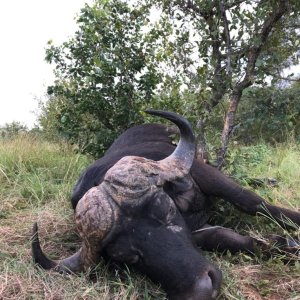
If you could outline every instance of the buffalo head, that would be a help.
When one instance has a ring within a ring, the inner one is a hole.
[[[184,177],[189,173],[195,154],[195,144],[194,137],[190,124],[182,117],[174,113],[150,110],[148,113],[169,119],[178,126],[181,135],[178,146],[170,156],[160,161],[153,161],[142,157],[130,156],[124,157],[108,170],[101,184],[92,188],[81,198],[76,207],[75,216],[77,228],[82,240],[82,245],[79,251],[70,257],[58,261],[54,261],[46,257],[41,249],[37,233],[37,224],[34,225],[32,244],[33,256],[35,262],[46,269],[55,269],[61,272],[74,272],[85,271],[97,264],[102,256],[108,257],[114,261],[131,265],[161,284],[171,299],[190,299],[207,300],[216,298],[221,282],[221,273],[199,253],[193,244],[190,233],[182,216],[171,198],[164,190],[165,184]]]

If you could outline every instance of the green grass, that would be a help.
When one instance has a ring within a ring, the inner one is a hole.
[[[278,181],[278,186],[273,188],[271,187],[267,189],[264,187],[256,189],[256,193],[260,194],[262,197],[266,197],[268,200],[277,205],[288,205],[291,207],[299,208],[300,204],[300,145],[294,142],[290,142],[285,144],[280,144],[275,147],[271,147],[265,144],[260,144],[248,147],[245,146],[237,147],[230,151],[230,162],[227,167],[227,171],[234,176],[234,178],[242,184],[247,185],[247,178],[256,178],[260,179],[273,178]]]
[[[31,260],[30,235],[33,222],[38,221],[40,229],[40,236],[44,250],[53,258],[61,258],[69,255],[77,249],[80,243],[73,220],[73,214],[69,201],[70,192],[80,173],[91,162],[88,158],[74,153],[71,147],[63,143],[55,144],[27,135],[22,135],[12,140],[0,140],[0,299],[165,299],[165,294],[158,286],[131,270],[113,271],[104,263],[99,266],[96,280],[91,280],[84,274],[77,276],[63,276],[52,271],[46,272],[34,267]],[[300,300],[300,262],[285,264],[277,257],[265,261],[258,257],[251,257],[242,253],[234,256],[229,253],[222,254],[204,253],[208,258],[216,263],[223,271],[224,281],[219,299],[261,299]],[[257,188],[256,192],[275,204],[300,210],[300,147],[294,143],[272,147],[262,144],[249,147],[236,147],[229,154],[229,162],[226,172],[230,172],[241,183],[247,185],[247,178],[277,178],[278,186]],[[267,221],[257,217],[245,217],[248,222],[233,222],[236,229],[253,234],[281,231],[275,224],[270,226]],[[228,220],[243,219],[244,215],[231,208],[227,216]]]

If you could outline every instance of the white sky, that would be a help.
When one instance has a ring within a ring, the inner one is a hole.
[[[18,121],[30,127],[35,123],[36,117],[32,111],[37,111],[38,105],[37,97],[44,97],[46,91],[46,87],[52,83],[54,78],[51,65],[47,64],[44,60],[45,54],[45,48],[48,40],[53,40],[55,45],[59,45],[75,32],[77,27],[74,19],[79,12],[84,7],[84,3],[92,3],[92,0],[0,0],[0,121],[0,126],[13,121]]]

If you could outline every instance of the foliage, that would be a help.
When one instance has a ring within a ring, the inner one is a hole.
[[[28,131],[28,130],[27,126],[19,122],[10,122],[12,123],[7,123],[2,127],[0,129],[0,133],[2,138],[7,137],[5,138],[10,138],[15,136],[23,132],[24,133]]]
[[[52,141],[59,140],[63,140],[65,136],[60,128],[60,123],[61,119],[60,116],[62,115],[64,106],[65,106],[64,102],[65,98],[60,96],[50,97],[47,103],[39,102],[40,113],[38,117],[39,124],[44,135],[47,140]]]
[[[206,135],[221,159],[225,154],[230,136],[234,131],[236,123],[235,116],[242,95],[247,88],[254,84],[257,88],[266,86],[266,80],[271,78],[273,86],[281,77],[282,68],[299,63],[299,31],[295,30],[297,26],[300,2],[295,0],[267,1],[236,1],[214,0],[184,1],[170,0],[166,1],[138,0],[128,3],[124,1],[96,0],[93,6],[85,6],[78,19],[79,29],[71,39],[60,46],[54,46],[50,41],[46,54],[46,60],[55,65],[57,79],[54,85],[48,88],[50,99],[44,108],[41,123],[45,129],[58,130],[61,134],[79,145],[80,151],[99,156],[119,133],[133,124],[141,122],[143,118],[141,111],[146,108],[153,107],[172,110],[187,116],[199,128],[199,133],[208,132],[213,128],[217,128],[217,133]],[[243,116],[247,121],[253,117],[253,104],[247,92],[244,98]],[[259,102],[260,107],[265,105]]]
[[[154,66],[147,62],[151,50],[142,39],[142,27],[145,21],[144,10],[132,9],[123,1],[97,1],[91,6],[86,5],[78,19],[79,29],[73,38],[57,47],[50,42],[46,54],[46,60],[56,65],[56,72],[57,80],[54,86],[47,88],[51,99],[45,108],[41,123],[46,127],[49,117],[52,121],[49,125],[54,126],[65,136],[73,142],[78,143],[82,152],[90,153],[95,156],[99,156],[119,133],[132,125],[141,121],[141,105],[150,99],[154,88],[158,80]]]
[[[235,127],[235,116],[237,108],[244,90],[255,83],[260,85],[264,84],[267,76],[271,75],[275,83],[281,70],[288,65],[299,61],[298,45],[299,41],[299,32],[294,29],[298,26],[298,16],[295,12],[300,10],[299,1],[236,1],[208,0],[196,1],[157,1],[147,0],[148,5],[156,5],[161,11],[159,26],[163,41],[156,50],[157,54],[173,72],[169,72],[166,77],[173,76],[176,83],[181,84],[181,88],[187,89],[197,97],[202,98],[206,97],[205,101],[201,101],[196,110],[200,116],[199,120],[203,127],[214,118],[213,110],[218,106],[226,107],[223,121],[220,147],[218,151],[218,165],[222,166],[230,137]]]
[[[267,77],[271,75],[274,83],[280,79],[277,72],[288,66],[299,62],[298,48],[299,44],[299,33],[293,29],[297,26],[298,18],[296,13],[300,8],[298,1],[288,1],[290,6],[288,11],[284,11],[282,17],[274,26],[270,32],[264,32],[262,27],[266,21],[271,22],[269,18],[276,1],[265,1],[254,3],[250,1],[209,1],[205,0],[197,1],[155,1],[147,0],[148,5],[157,5],[160,17],[151,31],[152,35],[158,34],[160,38],[156,40],[155,57],[156,61],[163,61],[165,70],[164,84],[161,90],[172,90],[174,83],[198,95],[203,93],[209,107],[215,106],[222,100],[226,100],[226,95],[230,94],[233,89],[246,75],[250,52],[259,47],[261,48],[258,56],[253,67],[253,72],[250,84],[264,84]],[[261,36],[265,33],[269,36]],[[226,5],[222,9],[221,5]],[[221,15],[225,12],[226,16]]]
[[[260,138],[268,142],[278,142],[285,141],[289,137],[294,136],[296,140],[300,141],[300,87],[299,83],[297,83],[285,88],[280,88],[271,86],[262,88],[257,87],[249,89],[244,93],[238,114],[237,115],[237,122],[242,123],[238,131],[238,138],[243,140],[248,143],[251,142],[256,141]]]

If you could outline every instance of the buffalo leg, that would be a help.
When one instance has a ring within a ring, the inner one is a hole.
[[[254,254],[258,250],[263,252],[266,254],[286,252],[291,253],[296,255],[300,253],[300,242],[292,239],[283,237],[276,235],[271,235],[267,237],[263,240],[259,240],[252,237],[248,236],[241,235],[237,233],[230,229],[219,226],[215,226],[205,225],[200,229],[192,232],[193,239],[195,242],[201,249],[209,251],[218,251],[220,252],[229,251],[234,254],[240,251],[249,253]]]
[[[268,216],[275,219],[281,226],[298,229],[300,225],[300,212],[276,206],[269,203],[259,196],[251,191],[244,188],[227,177],[218,170],[210,166],[199,161],[195,161],[191,171],[193,178],[198,185],[201,191],[207,195],[221,198],[231,203],[244,212],[253,215],[259,214]]]

